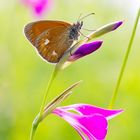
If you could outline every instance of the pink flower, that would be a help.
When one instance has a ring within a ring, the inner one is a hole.
[[[68,59],[68,61],[74,61],[78,59],[83,57],[92,53],[101,47],[102,43],[102,41],[95,41],[93,42],[81,45],[76,51],[72,54],[71,55]]]
[[[22,1],[25,5],[26,6],[31,9],[36,16],[42,16],[45,12],[49,10],[51,5],[51,0],[22,0]]]
[[[76,104],[72,105],[63,107],[59,107],[54,110],[53,113],[59,116],[65,120],[71,125],[72,125],[82,138],[84,140],[88,140],[86,139],[93,140],[104,140],[106,136],[108,127],[108,120],[116,116],[122,112],[124,110],[111,110],[105,109],[90,105],[86,104]],[[77,112],[75,113],[69,112],[71,111]]]

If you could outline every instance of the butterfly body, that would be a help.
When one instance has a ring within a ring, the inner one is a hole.
[[[72,25],[70,29],[70,31],[69,38],[74,40],[78,40],[78,36],[80,35],[79,32],[83,24],[83,22],[79,23],[81,22],[77,22],[77,23]]]
[[[43,20],[42,21],[38,21],[30,23],[25,26],[24,31],[25,35],[27,38],[36,49],[42,58],[43,58],[49,62],[53,63],[57,63],[63,55],[71,46],[74,41],[78,39],[79,35],[80,35],[79,32],[83,24],[83,22],[77,22],[77,23],[72,25],[66,22],[61,21]]]

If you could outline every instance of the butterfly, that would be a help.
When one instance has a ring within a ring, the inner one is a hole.
[[[39,53],[41,57],[51,63],[58,63],[61,58],[64,54],[71,46],[75,40],[78,40],[79,35],[80,37],[80,32],[81,28],[83,25],[83,21],[78,20],[76,24],[71,24],[63,21],[45,20],[40,20],[42,21],[37,21],[29,23],[24,27],[24,32],[26,37],[29,41],[36,49],[38,53]]]

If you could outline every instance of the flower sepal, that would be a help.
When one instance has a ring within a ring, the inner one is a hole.
[[[43,115],[41,117],[40,121],[42,121],[45,117],[51,113],[52,113],[53,110],[62,102],[69,96],[72,94],[72,89],[74,88],[82,82],[80,81],[78,82],[77,82],[69,87],[64,91],[57,97],[49,103],[48,102],[48,106],[47,104],[46,107],[44,109]]]

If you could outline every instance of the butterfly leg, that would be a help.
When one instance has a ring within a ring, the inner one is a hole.
[[[79,32],[80,34],[88,39],[90,38],[88,37],[81,32]]]

